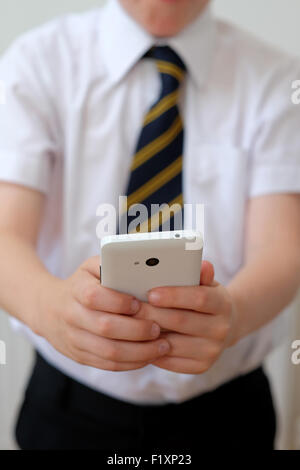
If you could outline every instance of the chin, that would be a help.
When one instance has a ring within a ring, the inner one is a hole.
[[[184,27],[184,25],[171,23],[167,21],[163,21],[159,22],[150,24],[145,24],[143,25],[146,30],[152,35],[158,37],[167,37],[174,36],[180,32]]]

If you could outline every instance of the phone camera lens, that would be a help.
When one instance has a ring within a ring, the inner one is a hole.
[[[155,258],[150,258],[146,261],[146,265],[151,266],[155,266],[159,264],[159,259]]]

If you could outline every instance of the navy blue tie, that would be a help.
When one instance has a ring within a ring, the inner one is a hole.
[[[145,56],[155,60],[161,79],[161,90],[159,98],[151,107],[145,117],[142,130],[139,137],[131,167],[131,172],[127,189],[127,207],[123,207],[123,213],[121,220],[120,232],[144,232],[181,229],[183,217],[182,173],[184,130],[178,106],[178,100],[180,92],[180,86],[185,76],[186,67],[177,54],[168,46],[152,48]],[[141,212],[138,205],[142,204],[147,210]],[[134,212],[128,214],[130,210]]]

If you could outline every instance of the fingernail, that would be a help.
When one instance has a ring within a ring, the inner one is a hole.
[[[150,291],[148,295],[148,300],[153,303],[159,303],[161,296],[159,293],[160,292],[154,291]]]
[[[153,337],[157,337],[160,333],[160,328],[158,324],[153,324],[151,330],[151,334]]]
[[[159,345],[159,352],[160,354],[164,354],[168,352],[170,348],[170,347],[169,343],[165,342]]]
[[[135,299],[134,299],[131,304],[131,312],[133,313],[137,313],[139,311],[140,305],[139,301]]]

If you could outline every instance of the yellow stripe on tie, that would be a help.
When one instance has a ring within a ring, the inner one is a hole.
[[[156,62],[158,69],[161,73],[165,73],[170,75],[177,79],[180,83],[184,76],[184,71],[176,65],[162,60],[157,60]]]
[[[144,147],[138,152],[137,152],[135,156],[131,167],[131,171],[133,171],[143,164],[151,158],[170,144],[180,132],[183,128],[181,119],[179,115],[174,121],[172,125],[167,131],[150,143]]]
[[[152,194],[158,190],[172,179],[176,177],[182,170],[182,156],[179,156],[173,163],[166,167],[166,168],[156,175],[134,192],[129,195],[127,199],[127,205],[128,209],[132,204],[140,203],[146,199]]]
[[[178,90],[175,90],[175,91],[171,93],[158,102],[159,103],[151,110],[149,112],[146,116],[144,122],[144,126],[145,126],[154,120],[174,106],[176,105],[178,98]]]
[[[175,198],[170,202],[169,202],[167,207],[163,209],[149,218],[141,224],[139,232],[143,233],[157,230],[165,222],[170,219],[170,214],[174,215],[182,209],[183,205],[183,195],[181,194]],[[135,231],[131,231],[130,233],[135,233]]]

